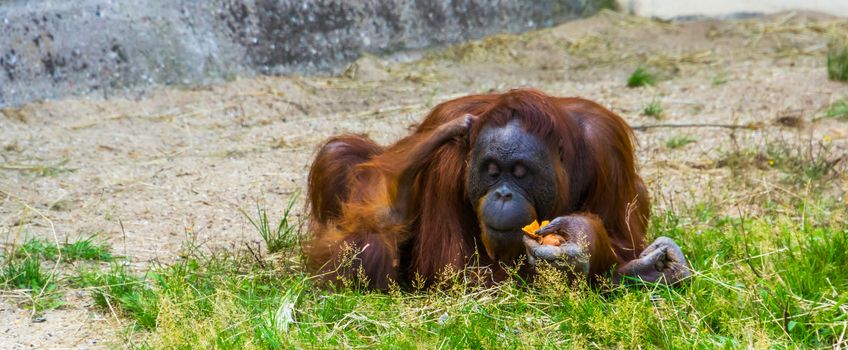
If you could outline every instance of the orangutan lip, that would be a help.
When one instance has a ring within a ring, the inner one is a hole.
[[[492,225],[492,223],[483,221],[483,223],[487,230],[495,231],[501,233],[508,233],[517,231],[521,231],[521,230],[523,226],[511,227],[496,227],[496,225]]]
[[[485,225],[488,230],[498,232],[505,233],[517,230],[517,228],[505,228],[507,229],[493,227],[493,226],[487,224]]]

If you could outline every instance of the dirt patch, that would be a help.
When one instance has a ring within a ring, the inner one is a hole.
[[[321,140],[342,132],[367,134],[384,145],[402,136],[434,105],[449,98],[477,92],[501,91],[515,87],[534,87],[555,95],[587,97],[613,109],[633,125],[702,123],[747,126],[736,130],[718,127],[654,128],[638,132],[640,168],[660,210],[712,200],[732,208],[784,189],[775,178],[773,159],[766,157],[764,167],[748,167],[751,184],[745,191],[726,191],[734,173],[720,162],[736,149],[764,151],[770,139],[797,145],[814,143],[826,146],[831,154],[844,154],[848,145],[848,123],[837,119],[818,119],[832,102],[848,97],[848,85],[827,80],[824,56],[827,40],[833,33],[848,31],[848,21],[815,14],[791,13],[744,21],[659,22],[607,12],[592,18],[518,36],[497,36],[431,53],[414,62],[395,63],[368,56],[340,78],[265,77],[194,89],[162,89],[143,95],[103,100],[96,97],[36,103],[0,113],[0,241],[9,244],[30,236],[64,239],[97,233],[111,242],[117,253],[129,256],[138,270],[153,261],[176,260],[186,242],[211,248],[238,247],[261,240],[238,209],[251,212],[258,203],[279,214],[289,198],[304,189],[309,164]],[[84,298],[69,298],[67,306],[44,314],[46,322],[33,324],[22,300],[6,295],[0,306],[0,348],[51,347],[95,347],[115,339],[102,329],[117,326],[117,319],[94,309]],[[627,77],[638,67],[644,67],[659,78],[655,87],[626,88]],[[642,115],[643,106],[656,99],[662,107],[660,119]],[[833,183],[835,199],[842,201],[848,177]],[[668,147],[673,137],[685,137],[695,141],[676,148]],[[787,116],[796,118],[791,126],[779,121]]]

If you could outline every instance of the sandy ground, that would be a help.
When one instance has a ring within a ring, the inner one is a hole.
[[[265,77],[200,88],[156,90],[142,95],[104,100],[97,97],[35,103],[0,114],[0,241],[8,245],[29,235],[61,240],[98,233],[141,270],[150,262],[175,259],[187,240],[212,248],[241,247],[260,238],[238,209],[252,212],[257,203],[279,213],[289,198],[305,188],[308,167],[320,141],[336,133],[347,132],[368,134],[380,143],[388,143],[408,133],[409,128],[439,101],[475,92],[501,91],[514,87],[535,87],[555,95],[587,97],[611,108],[633,125],[664,123],[720,123],[758,126],[754,131],[709,128],[653,129],[638,132],[640,168],[660,208],[711,199],[724,203],[750,202],[762,189],[778,188],[773,171],[754,169],[754,180],[764,185],[741,192],[722,191],[731,171],[715,164],[736,142],[741,147],[757,150],[768,140],[827,143],[834,154],[844,154],[848,144],[848,122],[833,120],[812,121],[835,100],[848,97],[848,85],[827,80],[824,55],[829,34],[848,32],[848,21],[815,14],[786,13],[748,21],[663,23],[608,12],[595,17],[520,36],[500,36],[421,55],[417,60],[365,57],[340,78]],[[44,322],[34,323],[21,293],[0,294],[0,348],[85,348],[114,346],[121,327],[113,316],[96,309],[81,291],[70,291],[67,306],[44,313]],[[662,78],[654,88],[625,88],[627,77],[638,66],[647,66]],[[662,120],[639,115],[644,105],[656,98],[666,110]],[[669,149],[664,142],[673,136],[689,136],[697,141],[680,149]],[[774,122],[783,115],[802,119],[801,128],[786,127]],[[837,200],[848,186],[844,175],[835,182]]]

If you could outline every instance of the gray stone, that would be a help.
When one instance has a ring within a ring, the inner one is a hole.
[[[382,54],[449,44],[503,32],[513,33],[553,25],[595,12],[610,1],[598,0],[454,0],[450,1],[402,0],[209,0],[111,0],[0,0],[0,107],[12,106],[34,100],[92,93],[110,94],[139,91],[158,84],[179,85],[209,84],[241,76],[260,74],[336,74],[363,53]]]

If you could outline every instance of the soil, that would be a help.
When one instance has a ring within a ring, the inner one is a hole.
[[[298,195],[296,212],[302,213],[303,193],[311,160],[323,139],[338,133],[363,133],[384,144],[399,139],[438,102],[468,94],[531,86],[554,95],[586,97],[607,106],[634,125],[704,123],[747,125],[751,128],[653,128],[636,132],[640,172],[648,183],[658,211],[709,200],[747,205],[763,191],[781,191],[769,166],[750,168],[754,184],[740,191],[726,191],[733,176],[721,158],[735,148],[761,150],[769,139],[795,144],[824,144],[832,154],[844,154],[848,144],[848,121],[820,117],[834,101],[848,97],[848,85],[827,79],[824,55],[829,37],[848,32],[848,20],[811,13],[786,13],[748,20],[669,23],[605,12],[594,17],[518,36],[501,35],[440,50],[387,57],[364,56],[340,77],[265,77],[194,88],[164,88],[136,95],[104,99],[97,96],[33,103],[0,113],[0,242],[8,246],[31,236],[61,241],[95,234],[113,244],[115,253],[129,257],[134,267],[143,270],[150,262],[176,260],[187,243],[210,249],[236,248],[262,240],[240,210],[252,215],[257,204],[279,214],[289,199]],[[93,348],[114,346],[122,331],[120,318],[95,307],[83,290],[67,293],[64,307],[33,315],[23,292],[0,292],[0,348]],[[659,76],[656,86],[628,88],[625,81],[637,67],[643,67]],[[642,115],[642,108],[655,99],[664,109],[661,119]],[[843,173],[834,182],[834,197],[843,202],[848,180]],[[696,141],[679,148],[668,148],[667,139],[686,136]]]

